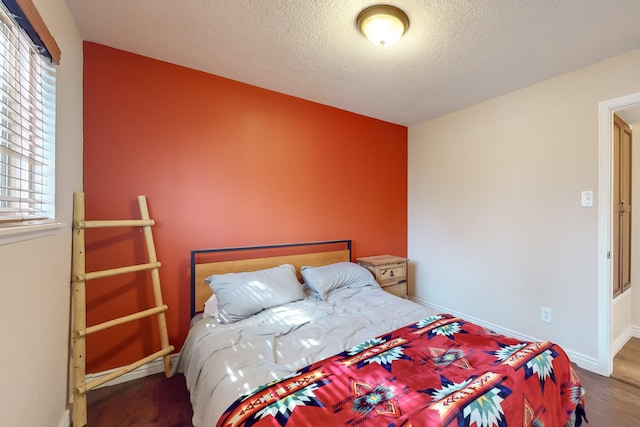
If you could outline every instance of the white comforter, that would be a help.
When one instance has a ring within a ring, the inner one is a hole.
[[[239,397],[266,383],[292,374],[305,366],[333,355],[369,339],[435,314],[425,307],[389,294],[376,287],[355,289],[344,289],[334,292],[324,302],[309,298],[269,309],[249,318],[233,324],[221,324],[212,318],[205,318],[194,324],[183,347],[177,369],[185,374],[194,412],[193,423],[196,427],[213,427],[224,410]]]

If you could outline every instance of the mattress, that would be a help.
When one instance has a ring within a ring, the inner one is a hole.
[[[535,377],[519,390],[517,420],[528,419],[532,426],[541,415],[536,413],[543,405],[534,398],[528,403],[528,388],[540,388],[549,395],[558,391],[558,396],[546,397],[547,403],[557,400],[562,423],[571,415],[567,405],[577,406],[582,396],[582,388],[564,352],[550,343],[535,343],[530,346],[544,349],[543,357],[526,366],[518,361],[530,345],[495,334],[480,327],[448,315],[438,315],[426,307],[389,294],[376,287],[346,288],[332,292],[324,301],[312,297],[271,308],[236,323],[222,324],[214,318],[203,318],[194,322],[181,353],[177,369],[184,373],[194,412],[193,423],[196,427],[214,427],[222,417],[221,425],[288,425],[292,426],[309,425],[309,419],[314,419],[313,425],[337,425],[335,420],[319,421],[317,408],[302,409],[306,404],[298,402],[288,407],[280,401],[268,403],[269,398],[284,389],[287,380],[315,370],[326,372],[343,369],[345,358],[353,358],[352,349],[369,348],[380,342],[380,337],[399,339],[413,333],[410,325],[432,325],[434,319],[448,322],[444,330],[467,335],[488,335],[499,344],[492,345],[509,347],[508,354],[528,377]],[[314,390],[329,383],[323,390],[335,388],[336,400],[332,405],[320,403],[306,406],[324,406],[345,419],[348,425],[401,425],[403,421],[419,425],[418,419],[427,420],[426,412],[411,419],[408,413],[409,402],[396,399],[390,407],[397,411],[380,412],[380,408],[359,414],[353,410],[355,384],[366,389],[366,381],[355,381],[359,372],[349,371],[342,382],[337,377],[317,383]],[[446,360],[449,350],[437,350],[445,340],[455,349],[487,358],[481,351],[465,350],[465,339],[446,336],[435,345],[420,343],[404,345],[401,359],[411,359],[409,352],[422,346],[432,353],[419,360]],[[461,409],[460,414],[451,412],[441,425],[472,425],[474,415],[482,420],[473,425],[508,425],[504,414],[464,415]],[[551,375],[560,375],[550,380],[547,365],[539,362],[551,353],[558,364]],[[502,391],[494,399],[504,399],[516,386],[508,383],[495,388]],[[389,366],[381,370],[386,382],[398,380]],[[506,377],[498,367],[490,370],[498,383]],[[405,396],[409,396],[410,377],[402,388]],[[451,371],[443,370],[436,375],[439,381]],[[469,376],[484,381],[481,374],[474,373]],[[349,403],[351,412],[342,410],[345,402]],[[451,364],[456,370],[469,368]],[[362,361],[361,366],[377,364]],[[410,390],[422,394],[426,390]],[[389,422],[396,416],[398,423]],[[261,412],[249,413],[260,408]]]

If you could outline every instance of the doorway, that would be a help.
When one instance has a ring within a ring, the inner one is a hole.
[[[613,342],[613,324],[614,314],[611,253],[613,241],[613,220],[612,185],[614,113],[620,113],[624,111],[640,111],[640,92],[622,97],[601,102],[599,106],[599,149],[598,214],[598,337],[598,363],[600,374],[608,376],[612,374],[614,352],[620,349],[621,345]]]

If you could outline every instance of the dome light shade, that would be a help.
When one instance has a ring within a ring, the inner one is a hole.
[[[376,5],[365,9],[357,16],[357,25],[361,32],[373,43],[384,47],[389,46],[397,42],[407,30],[409,26],[409,20],[406,14],[402,10],[390,5]]]

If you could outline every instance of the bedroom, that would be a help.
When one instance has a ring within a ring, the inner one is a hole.
[[[520,333],[556,340],[594,368],[600,363],[596,334],[598,230],[597,208],[579,207],[579,191],[591,189],[598,194],[598,103],[639,91],[640,53],[636,50],[554,78],[440,118],[406,128],[292,98],[93,44],[84,44],[64,2],[34,2],[65,53],[58,74],[59,100],[58,125],[58,195],[60,219],[69,226],[72,191],[85,190],[90,198],[101,178],[83,164],[83,152],[95,155],[90,117],[83,117],[83,66],[96,68],[111,55],[123,61],[119,66],[151,67],[154,73],[197,75],[202,85],[224,84],[234,97],[243,94],[253,101],[262,100],[271,116],[280,115],[280,131],[285,133],[280,150],[292,149],[300,163],[281,160],[297,178],[310,180],[305,163],[317,164],[317,153],[307,153],[295,144],[300,135],[313,135],[335,145],[326,149],[357,151],[363,163],[332,165],[344,172],[311,180],[312,194],[263,194],[264,199],[276,197],[278,208],[261,214],[266,221],[281,216],[290,208],[327,208],[329,204],[317,194],[344,183],[345,189],[329,202],[344,204],[353,193],[365,204],[332,219],[329,237],[354,238],[357,256],[390,251],[413,259],[411,293],[423,300]],[[28,413],[33,425],[57,424],[66,408],[68,331],[70,230],[66,228],[52,236],[0,247],[4,282],[17,284],[7,289],[2,312],[8,340],[5,355],[10,370],[2,401],[10,421]],[[310,240],[325,237],[325,229],[296,215],[283,216],[300,231],[267,229],[253,222],[253,228],[223,228],[231,215],[251,215],[245,210],[216,212],[216,201],[210,200],[203,210],[228,217],[215,217],[215,232],[176,249],[183,260],[194,246],[264,243]],[[155,177],[153,165],[160,153],[148,150],[141,154],[133,147],[126,147],[141,157],[135,164],[145,169],[119,174],[106,171],[113,184],[104,201],[128,214],[128,202],[141,191],[149,196],[152,212],[168,225],[176,222],[175,215],[162,214],[169,199],[157,195],[161,185],[174,193],[180,182],[163,173]],[[369,169],[387,166],[387,156],[406,156],[389,173],[392,178],[405,173],[404,191],[389,194],[398,205],[384,204],[388,210],[368,212],[371,181],[381,177]],[[379,145],[339,145],[331,131],[314,120],[291,122],[284,114],[334,120],[343,142],[364,131],[389,134]],[[186,301],[173,296],[169,302],[172,318],[172,339],[179,342],[184,332]],[[167,269],[164,286],[177,282],[184,286],[186,264],[176,266],[171,274],[168,260],[174,257],[172,243],[160,252]],[[46,332],[39,330],[36,319],[15,325],[26,311],[17,301],[26,301],[51,324]],[[97,371],[120,365],[122,354],[101,356],[95,366]],[[31,389],[43,389],[40,411],[29,411]],[[553,324],[540,323],[540,305],[553,308]],[[188,219],[189,196],[197,188],[189,188],[178,216]],[[198,234],[203,227],[189,221],[177,231]],[[179,169],[187,182],[201,179],[194,170]],[[152,144],[157,134],[134,134],[128,136]],[[133,99],[152,111],[161,94],[149,100]],[[506,144],[518,129],[518,151],[510,151]],[[86,113],[95,112],[97,99],[84,99]],[[237,192],[224,201],[234,208],[248,201],[235,199]],[[154,141],[158,144],[174,144],[176,133]],[[467,301],[452,301],[454,292],[472,295]],[[94,73],[85,83],[85,97],[91,92],[90,79],[101,77]],[[191,110],[170,111],[183,121]],[[286,176],[278,181],[301,189]],[[96,216],[114,212],[94,207]],[[634,313],[630,325],[639,326],[638,313]],[[146,113],[130,103],[141,120]],[[134,163],[128,153],[118,161]],[[109,140],[115,149],[125,141]],[[465,174],[473,174],[474,181],[463,180]],[[581,334],[575,334],[574,325],[581,325]],[[340,228],[344,215],[349,215],[347,223]],[[254,132],[263,136],[264,129],[256,128]],[[125,75],[122,84],[132,83]],[[557,305],[571,299],[567,306]]]

